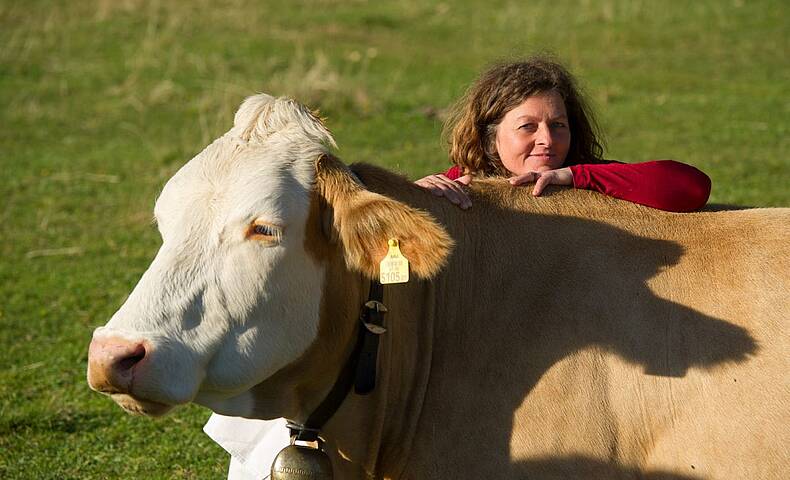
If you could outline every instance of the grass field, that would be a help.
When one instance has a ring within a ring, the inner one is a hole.
[[[121,0],[73,1],[0,1],[0,232],[0,478],[222,478],[227,467],[227,456],[199,430],[210,412],[193,406],[160,420],[130,417],[107,399],[88,390],[85,378],[87,347],[93,328],[106,322],[145,269],[160,243],[151,221],[153,201],[165,181],[176,169],[229,127],[236,107],[244,97],[259,91],[292,96],[321,110],[337,140],[343,160],[379,163],[415,177],[447,167],[440,136],[442,113],[484,66],[497,59],[548,51],[557,54],[580,78],[608,135],[608,157],[625,161],[672,157],[704,169],[714,180],[711,202],[764,206],[790,206],[790,8],[785,1],[618,1],[442,2],[411,0],[398,2],[338,1],[208,1],[180,2]]]

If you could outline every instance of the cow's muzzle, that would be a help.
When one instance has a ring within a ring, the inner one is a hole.
[[[89,347],[87,376],[89,385],[92,389],[111,396],[116,403],[126,410],[132,413],[155,416],[162,415],[172,408],[172,406],[134,396],[134,382],[137,369],[150,352],[150,346],[143,341],[132,341],[117,337],[94,338]]]
[[[94,338],[89,346],[88,365],[88,382],[91,388],[97,391],[108,394],[127,394],[131,393],[134,381],[134,367],[146,357],[146,345],[140,341],[131,341],[115,337],[106,338]]]

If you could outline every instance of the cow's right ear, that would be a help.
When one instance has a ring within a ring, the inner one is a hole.
[[[387,255],[389,239],[398,239],[402,253],[409,260],[411,273],[420,278],[429,278],[435,275],[445,264],[453,245],[453,241],[444,228],[437,223],[431,215],[393,199],[367,190],[357,180],[349,168],[333,156],[325,154],[316,161],[316,190],[324,206],[322,215],[329,238],[340,244],[348,267],[371,278],[378,278],[380,261]]]

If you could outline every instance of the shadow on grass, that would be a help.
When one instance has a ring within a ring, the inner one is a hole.
[[[43,414],[39,412],[32,412],[24,415],[7,418],[0,420],[0,435],[8,435],[37,432],[58,433],[65,433],[70,434],[88,431],[92,432],[98,429],[114,427],[118,420],[111,415],[103,415],[92,412],[81,413],[69,412],[54,412]]]

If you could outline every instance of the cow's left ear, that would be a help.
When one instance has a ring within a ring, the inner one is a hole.
[[[445,264],[454,243],[443,227],[439,225],[431,215],[390,198],[367,190],[358,183],[348,167],[331,155],[323,155],[316,163],[316,186],[318,193],[329,208],[326,213],[331,216],[331,236],[341,244],[347,265],[350,269],[359,271],[371,278],[378,278],[380,261],[387,255],[389,239],[398,239],[402,253],[409,261],[411,273],[421,278],[429,278],[435,275]]]

